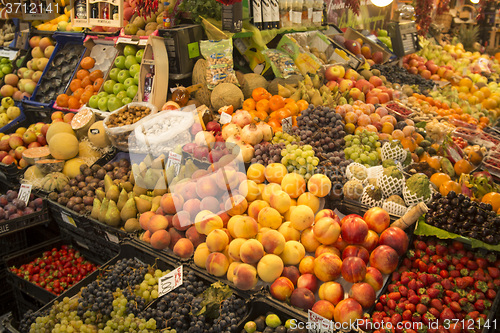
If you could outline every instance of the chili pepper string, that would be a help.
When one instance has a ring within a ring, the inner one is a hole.
[[[144,18],[148,18],[152,16],[150,15],[158,11],[158,0],[138,0],[137,4],[136,11],[140,16]]]

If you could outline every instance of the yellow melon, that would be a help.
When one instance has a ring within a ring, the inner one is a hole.
[[[71,134],[75,137],[75,134],[70,124],[62,122],[55,122],[57,123],[52,123],[47,131],[46,136],[46,140],[50,145],[50,141],[53,136],[59,133],[66,133]]]
[[[77,138],[73,134],[65,133],[56,133],[52,138],[49,143],[49,149],[51,154],[53,158],[67,160],[73,158],[78,155],[79,151],[79,143]]]
[[[39,168],[33,165],[34,166],[31,166],[25,171],[24,176],[24,180],[31,184],[36,183],[36,182],[41,180],[44,176],[44,175],[40,170]]]
[[[103,125],[103,121],[100,121],[96,122],[89,128],[88,133],[88,138],[91,143],[95,146],[99,148],[104,148],[110,145],[111,143],[106,133]]]
[[[80,170],[80,166],[86,164],[84,163],[86,162],[79,158],[74,158],[65,162],[62,172],[65,175],[71,179],[81,174]]]

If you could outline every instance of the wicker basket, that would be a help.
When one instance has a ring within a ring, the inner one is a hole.
[[[443,33],[447,33],[450,30],[453,17],[452,16],[450,13],[443,13],[445,14],[437,15],[436,16],[434,20],[436,24],[442,27],[442,31]]]

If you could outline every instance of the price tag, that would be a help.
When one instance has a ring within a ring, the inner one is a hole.
[[[177,268],[159,279],[158,282],[158,297],[164,296],[166,294],[180,286],[183,282],[183,267],[182,265]]]
[[[145,263],[136,257],[133,258],[138,262],[143,265],[145,265]]]
[[[119,242],[119,241],[118,237],[108,232],[105,232],[108,240],[109,241],[113,243],[118,244]]]
[[[308,312],[308,325],[306,326],[310,327],[308,331],[311,333],[316,333],[331,332],[330,327],[332,322],[322,316],[321,316],[310,310]]]
[[[139,45],[142,46],[148,45],[147,44],[148,39],[140,39],[139,41]]]
[[[292,127],[292,117],[287,117],[282,120],[282,127],[283,133],[291,133]]]
[[[129,44],[137,45],[138,43],[138,41],[130,39],[130,38],[123,37],[119,37],[117,40],[116,44],[124,43]]]
[[[177,176],[178,172],[179,173],[181,165],[182,156],[176,153],[172,152],[170,152],[168,158],[166,168],[168,168],[173,165],[175,166],[175,175]]]
[[[16,58],[18,51],[6,49],[1,49],[0,52],[0,57],[5,57],[11,59],[9,60],[14,60]]]
[[[80,245],[79,246],[84,248],[88,250],[89,248],[87,245],[82,243],[78,241],[76,241],[76,244]]]
[[[30,184],[22,184],[20,187],[18,195],[18,199],[25,202],[26,206],[28,205],[32,188],[32,185]]]
[[[73,218],[72,217],[67,215],[63,213],[61,213],[61,216],[64,222],[65,222],[76,227],[77,227],[77,226]]]
[[[219,122],[223,125],[231,122],[232,120],[232,116],[225,112],[222,112],[220,118]]]

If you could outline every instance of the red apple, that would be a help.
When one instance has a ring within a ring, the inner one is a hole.
[[[345,216],[341,219],[339,224],[342,226],[345,221],[355,218],[363,218],[359,215],[355,214],[350,214]]]
[[[407,234],[401,229],[397,227],[390,227],[383,232],[380,236],[379,243],[381,245],[388,245],[396,251],[399,256],[402,256],[407,251],[409,240]]]
[[[346,221],[342,224],[341,229],[341,234],[343,240],[350,244],[361,244],[364,240],[368,232],[368,227],[364,220],[360,218],[354,218]]]
[[[23,145],[24,143],[22,138],[21,137],[12,135],[10,139],[9,140],[9,145],[11,149],[15,149],[18,147]]]
[[[318,286],[318,282],[316,277],[312,274],[307,273],[309,274],[304,274],[299,277],[297,281],[297,288],[306,288],[310,290],[314,293],[316,292]]]
[[[366,265],[369,261],[369,252],[364,247],[356,245],[349,245],[343,250],[342,255],[342,259],[344,260],[349,257],[358,257],[362,259],[365,263]]]
[[[2,163],[9,165],[15,163],[16,161],[14,157],[9,155],[8,155],[4,157],[1,162]]]
[[[353,283],[361,281],[365,278],[366,272],[366,265],[362,258],[356,257],[347,257],[342,263],[341,273],[343,278],[347,281]]]
[[[4,157],[8,156],[8,152],[6,151],[0,151],[0,161],[2,161]]]
[[[367,309],[374,305],[376,299],[376,295],[375,291],[371,285],[362,281],[361,283],[355,283],[351,288],[349,292],[349,296],[353,298],[361,305],[363,309]]]
[[[325,79],[328,81],[332,81],[339,78],[343,78],[345,74],[345,69],[343,66],[337,65],[332,65],[325,70]]]
[[[22,154],[27,148],[23,146],[20,146],[15,149],[15,157],[17,160],[21,160],[22,158]]]
[[[8,139],[6,140],[0,140],[0,151],[4,151],[6,152],[10,150],[11,149],[9,144],[9,140]]]
[[[385,245],[380,245],[371,253],[369,262],[371,266],[377,268],[381,273],[385,274],[389,274],[393,272],[397,268],[398,262],[398,254],[394,249],[389,246]]]
[[[29,148],[34,148],[41,147],[41,145],[37,142],[33,142],[31,143],[26,147]]]
[[[383,209],[379,207],[374,207],[366,211],[362,219],[367,223],[369,229],[374,231],[379,234],[389,227],[390,221],[390,217],[388,212]]]
[[[47,142],[45,136],[41,134],[40,133],[37,137],[37,142],[42,146],[48,145],[47,144]]]

